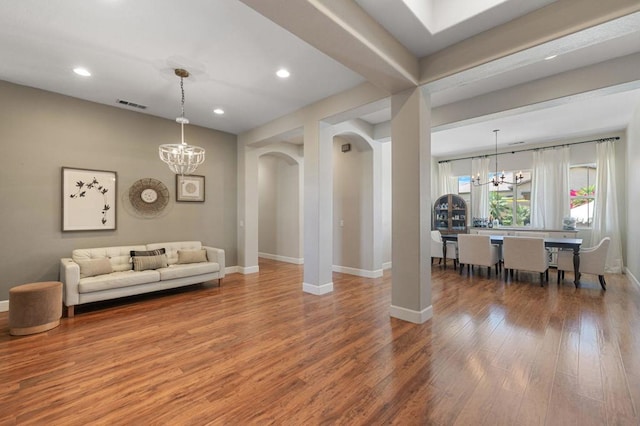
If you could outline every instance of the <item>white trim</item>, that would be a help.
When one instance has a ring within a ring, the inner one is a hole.
[[[629,267],[625,267],[625,274],[628,275],[632,282],[633,282],[638,286],[640,287],[640,283],[639,281],[628,268]]]
[[[225,275],[227,274],[231,274],[239,272],[238,271],[238,266],[228,266],[230,267],[225,267]]]
[[[388,262],[384,262],[382,266],[383,266],[383,270],[387,270],[392,268],[392,262],[390,261]]]
[[[304,283],[303,281],[303,290],[304,292],[316,295],[322,295],[333,292],[333,282],[321,285],[320,286],[312,284]]]
[[[9,301],[7,300],[3,300],[1,301],[0,302],[0,312],[7,312],[9,309]]]
[[[239,266],[236,268],[238,268],[237,272],[243,274],[247,274],[258,273],[259,271],[259,266],[245,267]]]
[[[409,310],[409,309],[397,306],[391,305],[390,308],[390,316],[398,319],[418,324],[422,324],[433,317],[433,309],[432,305],[420,311]]]
[[[383,276],[383,269],[375,270],[367,270],[348,267],[336,265],[333,265],[332,269],[334,273],[335,272],[343,273],[368,278],[377,278]]]
[[[262,258],[273,260],[290,263],[297,264],[299,265],[304,263],[304,258],[296,258],[278,255],[266,253],[258,252],[258,256]]]

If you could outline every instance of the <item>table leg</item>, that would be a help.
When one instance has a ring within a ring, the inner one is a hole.
[[[446,255],[447,251],[447,245],[446,241],[444,241],[442,242],[443,246],[443,255],[444,269],[446,269],[447,265],[447,259]]]
[[[577,288],[580,284],[579,266],[580,264],[579,252],[579,248],[574,248],[573,264],[574,266],[574,283],[576,287]]]

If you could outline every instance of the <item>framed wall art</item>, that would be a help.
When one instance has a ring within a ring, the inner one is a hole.
[[[176,175],[176,201],[201,202],[205,202],[205,177],[196,175]]]
[[[62,231],[77,231],[116,230],[117,173],[112,171],[93,170],[62,167]]]

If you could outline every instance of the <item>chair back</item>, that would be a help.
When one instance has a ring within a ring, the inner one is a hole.
[[[482,265],[491,265],[491,241],[489,235],[467,234],[458,234],[458,251],[459,261],[461,264]]]
[[[439,230],[432,230],[431,233],[431,237],[433,241],[441,243],[442,241],[442,239],[441,234]]]
[[[512,237],[504,237],[503,242],[503,248],[504,268],[509,269],[522,270],[540,272],[545,272],[548,268],[548,257],[544,245],[544,239],[527,237],[514,236]]]
[[[594,247],[580,250],[580,272],[589,273],[599,275],[603,275],[605,271],[606,260],[611,239],[609,237],[605,237]]]

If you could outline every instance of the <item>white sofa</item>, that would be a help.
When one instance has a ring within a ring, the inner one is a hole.
[[[225,275],[225,250],[204,246],[198,241],[182,241],[128,246],[93,248],[73,250],[71,258],[62,258],[60,264],[60,279],[63,284],[63,301],[67,309],[67,316],[72,317],[76,305],[134,295],[205,282],[214,279],[222,280]],[[151,251],[165,249],[166,259],[155,255],[153,259],[161,259],[169,266],[143,270],[134,270],[131,251]],[[206,252],[206,259],[189,258],[190,254],[200,255],[203,248]],[[179,250],[181,261],[206,260],[192,263],[179,263]],[[102,269],[96,265],[102,265]],[[81,264],[83,271],[81,275]]]

